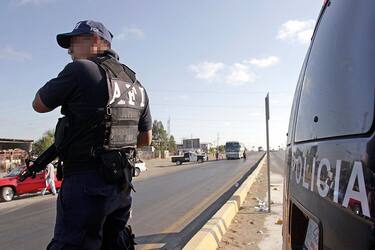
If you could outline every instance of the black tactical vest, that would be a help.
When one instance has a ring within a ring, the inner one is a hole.
[[[65,116],[60,118],[56,127],[55,138],[55,144],[59,152],[59,157],[68,168],[76,167],[80,169],[83,163],[95,162],[95,152],[105,150],[110,150],[119,149],[127,147],[133,147],[137,144],[138,125],[141,114],[144,109],[146,98],[144,90],[140,84],[136,79],[134,72],[126,66],[120,63],[116,58],[107,55],[102,57],[98,57],[91,60],[104,70],[107,80],[108,94],[109,98],[106,107],[98,108],[73,105],[66,105]],[[73,110],[85,109],[85,116],[76,114]],[[64,144],[69,144],[65,150],[59,150]]]
[[[108,101],[106,109],[105,121],[106,125],[103,148],[108,150],[119,149],[126,147],[133,147],[137,144],[138,125],[142,110],[144,109],[145,103],[145,91],[136,79],[135,73],[125,65],[121,64],[114,57],[99,57],[94,60],[106,73],[108,88]]]

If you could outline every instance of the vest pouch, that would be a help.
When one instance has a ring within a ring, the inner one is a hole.
[[[126,181],[130,184],[130,186],[134,191],[134,188],[131,183],[132,181],[132,177],[135,176],[135,168],[136,150],[134,149],[129,149],[122,152],[124,156],[124,159],[126,164],[126,168],[124,169]]]
[[[99,158],[102,164],[99,168],[99,172],[106,182],[112,184],[119,184],[124,183],[125,179],[124,173],[125,163],[124,159],[119,151],[105,151],[100,153]]]

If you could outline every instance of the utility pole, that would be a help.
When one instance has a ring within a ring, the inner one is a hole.
[[[270,165],[269,146],[269,126],[268,122],[270,117],[269,108],[269,93],[267,93],[267,95],[265,99],[265,103],[266,121],[266,132],[267,150],[267,166],[268,184],[268,211],[270,214],[271,210],[271,204],[270,183]]]
[[[169,118],[167,122],[167,131],[169,137],[170,135],[170,127],[171,119],[169,115]]]

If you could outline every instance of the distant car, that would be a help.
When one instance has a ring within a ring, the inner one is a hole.
[[[202,156],[202,162],[207,161],[209,160],[208,155],[208,154],[203,152],[203,154],[202,152],[199,156],[198,154],[198,158],[200,156]]]
[[[46,186],[45,171],[43,170],[36,174],[36,176],[34,179],[30,177],[21,183],[18,178],[19,173],[26,167],[24,166],[20,166],[15,168],[8,174],[2,178],[0,178],[0,201],[10,201],[17,195],[21,195],[27,193],[33,193],[38,192],[45,188]],[[61,185],[61,181],[58,181],[55,176],[55,185],[56,189],[60,189]]]
[[[138,177],[139,176],[141,172],[143,172],[147,170],[145,163],[141,160],[139,160],[135,163],[134,170],[134,177]]]

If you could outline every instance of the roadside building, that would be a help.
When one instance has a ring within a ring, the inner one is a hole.
[[[150,159],[156,157],[154,156],[155,154],[155,148],[152,146],[145,146],[139,149],[137,149],[137,153],[139,158],[144,159]]]
[[[25,159],[27,159],[30,152],[31,152],[33,140],[28,140],[10,139],[0,138],[0,172],[6,172],[15,167],[25,164]]]
[[[204,152],[208,154],[209,150],[213,145],[212,143],[200,143],[200,138],[194,138],[192,139],[183,139],[182,144],[176,144],[177,148],[177,153],[180,154],[184,153],[185,152],[191,152],[189,151],[200,153]]]
[[[201,151],[207,153],[209,152],[210,148],[212,148],[213,144],[212,146],[212,143],[201,143],[200,146]]]
[[[190,149],[191,151],[195,151],[200,149],[200,140],[199,138],[196,138],[192,139],[183,139],[183,148],[186,149]]]
[[[177,151],[182,151],[183,149],[183,144],[176,144]]]

